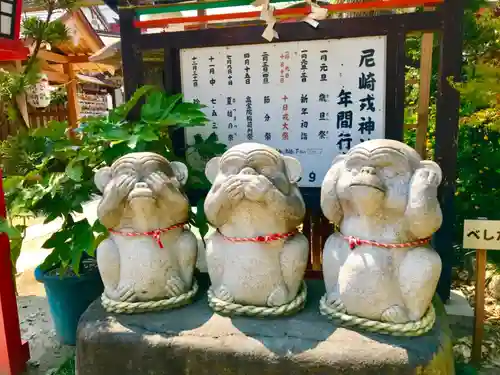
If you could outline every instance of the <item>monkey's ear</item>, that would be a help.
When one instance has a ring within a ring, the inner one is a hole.
[[[205,170],[205,174],[208,180],[213,184],[217,175],[219,171],[220,157],[215,157],[208,161],[206,165]]]
[[[291,183],[295,183],[299,181],[302,175],[302,168],[300,162],[295,158],[288,156],[283,156],[289,180]]]
[[[442,179],[442,171],[440,167],[436,162],[429,160],[424,160],[420,162],[420,166],[419,167],[423,169],[427,169],[435,173],[438,177],[439,184],[441,183]]]
[[[182,186],[185,185],[188,179],[188,170],[187,166],[183,163],[181,162],[173,161],[169,163],[174,173],[176,178]]]
[[[96,186],[101,193],[103,193],[106,186],[111,180],[112,179],[112,175],[111,168],[106,166],[107,167],[103,167],[96,172],[94,176],[94,182]]]

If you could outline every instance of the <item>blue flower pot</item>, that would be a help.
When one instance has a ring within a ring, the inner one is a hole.
[[[80,276],[66,277],[53,276],[45,273],[38,266],[35,270],[35,276],[36,280],[44,284],[52,318],[54,322],[56,334],[61,344],[68,345],[75,345],[77,326],[81,316],[92,302],[96,300],[102,293],[104,288],[100,275],[97,268]]]

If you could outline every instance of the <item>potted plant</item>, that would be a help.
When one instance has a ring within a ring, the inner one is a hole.
[[[42,246],[52,251],[35,272],[36,279],[44,284],[57,334],[61,342],[71,345],[75,343],[78,320],[90,303],[101,295],[103,288],[94,257],[97,246],[109,234],[98,220],[93,221],[83,216],[83,205],[93,199],[98,193],[93,181],[94,172],[102,166],[109,165],[117,158],[130,152],[147,151],[159,153],[172,160],[180,160],[174,154],[170,133],[173,128],[204,125],[207,119],[198,104],[182,102],[181,95],[169,96],[149,85],[138,90],[130,101],[111,111],[107,116],[87,119],[68,137],[66,123],[52,122],[46,127],[18,137],[25,137],[28,143],[37,144],[36,152],[30,155],[33,165],[31,170],[24,175],[8,174],[5,185],[7,203],[11,216],[25,211],[45,216],[48,223],[58,218],[62,219],[62,226]],[[204,159],[223,152],[225,148],[213,135],[205,140],[198,136],[195,145],[189,146],[190,152],[198,153]],[[191,169],[191,177],[187,187],[200,188],[208,187],[208,181],[204,180],[203,172],[199,166]],[[202,209],[192,216],[191,223],[199,228],[202,235],[208,228]],[[132,121],[126,118],[142,96],[144,100],[139,119]],[[200,206],[203,202],[194,202],[193,206]]]

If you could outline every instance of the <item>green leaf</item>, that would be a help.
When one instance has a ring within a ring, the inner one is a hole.
[[[140,136],[136,134],[133,134],[129,139],[127,145],[130,149],[134,150],[136,147],[139,140]]]
[[[78,277],[79,275],[79,273],[82,255],[83,254],[82,251],[78,250],[79,249],[74,249],[74,250],[72,253],[71,263],[71,267],[74,272]]]
[[[12,266],[16,271],[16,265],[18,260],[21,253],[22,246],[23,240],[21,239],[11,239],[10,244],[10,249],[11,251],[10,256],[12,264]]]
[[[151,85],[145,85],[136,90],[129,101],[111,111],[109,118],[114,121],[119,120],[125,120],[130,111],[134,108],[141,98],[149,92],[155,89],[155,87]]]
[[[5,192],[11,191],[11,190],[20,188],[20,185],[22,185],[24,178],[21,176],[9,176],[11,177],[6,177],[3,181],[3,187]]]
[[[16,227],[12,226],[10,226],[8,222],[3,218],[0,218],[0,233],[6,233],[10,240],[11,239],[17,239],[22,238],[22,234]]]
[[[59,231],[54,233],[42,246],[42,248],[47,249],[56,249],[63,248],[66,244],[67,240],[70,238],[71,234],[72,233],[68,230],[61,230]]]
[[[74,181],[79,182],[81,181],[83,173],[83,166],[79,163],[78,163],[73,160],[65,167],[65,172],[68,177]]]
[[[166,97],[165,102],[165,106],[164,111],[162,117],[162,119],[166,118],[172,111],[177,104],[182,98],[182,94],[176,94]]]
[[[40,266],[40,269],[45,272],[46,272],[56,267],[60,266],[61,262],[59,251],[53,251],[48,255]]]
[[[162,91],[154,91],[147,97],[146,102],[141,109],[141,119],[148,121],[156,121],[161,118],[163,112],[163,108],[164,98]]]
[[[96,220],[93,225],[92,228],[93,232],[99,233],[100,234],[104,233],[108,233],[108,229],[99,221],[101,220]]]
[[[85,252],[92,248],[94,240],[94,236],[92,228],[89,223],[86,219],[76,222],[74,228],[73,240],[72,243],[77,250],[74,250],[80,252]]]
[[[68,128],[68,123],[66,122],[50,121],[46,127],[42,127],[38,128],[34,131],[32,135],[39,138],[48,138],[52,140],[58,140],[63,138],[66,139],[66,131]]]
[[[146,128],[138,135],[140,135],[140,139],[144,141],[149,142],[155,141],[159,139],[158,135],[151,129],[150,128]]]

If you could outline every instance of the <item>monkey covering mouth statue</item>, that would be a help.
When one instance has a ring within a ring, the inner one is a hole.
[[[110,236],[100,244],[97,250],[98,267],[105,287],[105,296],[111,300],[124,302],[153,301],[175,297],[188,292],[192,286],[197,250],[197,239],[192,233],[184,228],[188,220],[189,202],[181,188],[187,180],[187,167],[181,162],[171,162],[157,154],[145,152],[128,154],[116,160],[111,166],[100,169],[95,176],[95,183],[103,195],[97,210],[99,219],[110,231]]]
[[[437,198],[437,190],[442,178],[441,168],[432,161],[423,161],[413,149],[403,143],[391,140],[372,140],[357,145],[346,154],[335,159],[323,182],[321,190],[321,207],[326,217],[340,228],[340,232],[330,236],[325,245],[323,255],[323,271],[326,289],[326,304],[351,315],[391,323],[404,323],[420,320],[430,306],[441,271],[441,260],[438,254],[427,245],[429,238],[441,227],[442,215]]]
[[[296,183],[301,177],[301,165],[296,159],[282,155],[273,148],[258,143],[244,143],[233,147],[221,156],[211,159],[206,167],[206,176],[213,185],[205,200],[205,212],[209,222],[218,230],[208,239],[206,253],[207,265],[214,293],[217,298],[224,301],[246,305],[277,307],[288,303],[296,297],[302,281],[308,259],[308,242],[305,236],[297,232],[297,228],[302,222],[305,212],[305,204]]]

